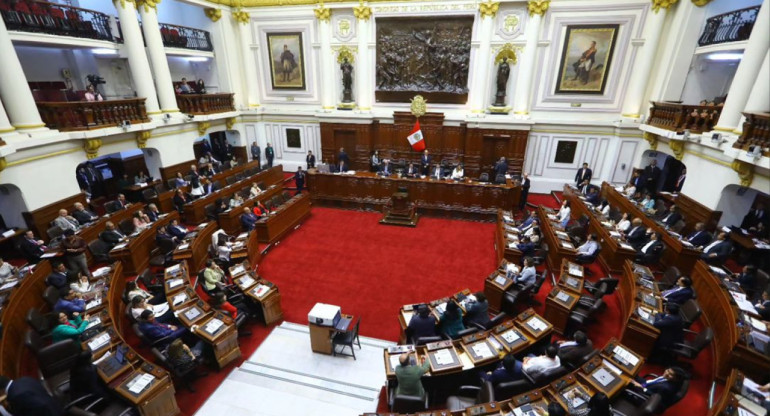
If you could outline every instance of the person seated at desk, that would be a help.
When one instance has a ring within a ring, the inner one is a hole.
[[[525,256],[533,256],[535,252],[535,244],[530,240],[532,239],[528,236],[525,235],[521,237],[520,242],[515,247]]]
[[[541,230],[539,226],[536,225],[532,227],[525,234],[525,236],[529,237],[531,242],[535,245],[535,249],[536,248],[540,247],[540,243],[542,238],[542,234]]]
[[[437,322],[427,305],[418,305],[417,313],[413,315],[408,324],[406,331],[412,343],[414,343],[418,338],[427,337],[431,337],[439,335],[437,331]]]
[[[588,401],[587,406],[583,409],[574,409],[572,400],[567,400],[569,416],[613,416],[614,414],[608,396],[601,392],[596,392]]]
[[[84,294],[89,292],[92,290],[92,286],[88,277],[79,272],[75,272],[69,279],[69,285],[70,289],[80,294]]]
[[[653,322],[653,326],[661,331],[654,345],[653,355],[657,355],[657,358],[666,358],[668,351],[675,343],[681,343],[684,336],[684,325],[682,319],[679,314],[679,305],[672,303],[666,303],[665,308],[665,312],[656,314]]]
[[[28,229],[25,233],[19,244],[19,248],[22,254],[29,263],[33,264],[37,264],[40,260],[46,248],[44,244],[43,240],[35,239],[34,232]]]
[[[673,288],[666,290],[661,293],[661,297],[667,302],[674,303],[680,306],[688,300],[694,298],[695,293],[692,287],[692,281],[689,277],[681,276],[677,281],[675,286]]]
[[[228,212],[230,208],[229,207],[227,201],[221,198],[217,198],[214,203],[215,208],[214,209],[214,216],[217,217],[222,213]]]
[[[243,198],[240,193],[235,193],[231,199],[230,200],[228,205],[230,209],[235,208],[241,206],[244,202]]]
[[[465,329],[462,319],[463,315],[462,311],[454,301],[450,300],[446,303],[446,308],[444,312],[440,317],[439,322],[442,332],[451,338],[457,337],[457,333]]]
[[[144,311],[150,311],[155,315],[158,322],[166,323],[173,322],[175,319],[174,313],[169,307],[168,302],[162,302],[156,305],[149,304],[144,296],[136,296],[130,299],[131,307],[131,315],[134,320],[139,321],[140,318]]]
[[[181,172],[177,172],[174,181],[174,187],[177,188],[183,187],[188,185],[188,183]]]
[[[205,165],[212,164],[217,166],[222,165],[220,161],[214,158],[211,152],[206,152],[199,160],[199,165]]]
[[[761,297],[761,301],[756,304],[755,308],[762,319],[765,320],[770,321],[770,288],[766,288],[762,293]]]
[[[495,386],[501,383],[509,382],[519,380],[522,378],[522,362],[516,359],[514,355],[509,353],[510,354],[505,355],[498,366],[494,370],[485,372],[480,376],[482,380],[491,382]]]
[[[216,248],[217,256],[218,260],[223,264],[230,266],[231,259],[232,249],[224,240],[220,240]]]
[[[671,205],[667,214],[662,218],[661,222],[668,228],[673,227],[678,222],[683,219],[682,215],[679,212],[679,208],[675,205]]]
[[[173,199],[173,203],[176,209],[180,214],[184,212],[184,206],[193,200],[189,193],[185,193],[182,189],[178,188],[175,193]]]
[[[477,301],[466,303],[466,315],[465,319],[468,324],[475,323],[485,327],[490,322],[489,313],[489,307],[488,302],[483,292],[480,291],[473,294]]]
[[[656,232],[652,232],[650,235],[650,240],[637,250],[636,262],[647,265],[653,264],[660,258],[660,254],[664,248],[663,244],[660,240],[660,233]]]
[[[458,164],[453,170],[451,174],[451,179],[456,180],[462,180],[464,177],[464,169],[462,164]]]
[[[634,197],[635,194],[636,196],[637,190],[638,190],[636,186],[631,183],[630,183],[623,187],[623,195],[630,199]]]
[[[741,273],[735,274],[726,278],[725,277],[725,281],[734,281],[738,283],[743,291],[746,292],[753,293],[756,289],[757,284],[756,269],[755,265],[748,265],[743,266]]]
[[[443,173],[443,169],[439,163],[436,163],[434,168],[432,169],[430,177],[433,179],[439,180],[443,178],[444,177]]]
[[[154,342],[167,337],[169,343],[177,339],[181,339],[190,333],[186,328],[180,328],[174,325],[169,325],[156,321],[154,314],[151,310],[145,309],[141,314],[138,321],[140,330],[149,341]]]
[[[175,93],[178,94],[189,94],[193,93],[193,92],[192,88],[188,85],[187,80],[187,79],[183,77],[180,82],[175,89]]]
[[[341,173],[347,172],[350,169],[349,166],[348,162],[345,160],[340,160],[339,163],[338,167],[338,171]]]
[[[371,156],[370,161],[370,167],[372,172],[379,172],[380,170],[381,164],[382,162],[379,156],[379,154],[378,150],[374,150]]]
[[[78,294],[67,286],[60,290],[60,297],[55,304],[53,309],[57,312],[64,312],[68,314],[75,312],[81,313],[85,312],[85,303],[80,294]]]
[[[127,201],[127,200],[124,194],[120,193],[115,201],[115,206],[120,210],[125,209],[131,205],[131,203]]]
[[[221,229],[219,229],[213,233],[211,237],[211,243],[213,246],[217,246],[219,241],[225,241],[229,243],[235,240],[235,237],[229,235],[225,233],[225,231]]]
[[[586,195],[586,201],[595,207],[599,205],[601,202],[601,198],[598,187],[590,187],[587,194]]]
[[[630,222],[628,213],[623,213],[620,220],[619,220],[615,226],[615,230],[620,233],[623,234],[627,232],[630,229],[631,225],[631,220]]]
[[[650,213],[654,211],[655,207],[655,201],[649,193],[645,193],[643,198],[641,202],[638,204],[640,204],[640,208],[646,213]]]
[[[19,270],[13,266],[9,263],[4,261],[2,257],[0,257],[0,283],[1,283],[16,273]]]
[[[770,222],[770,213],[767,212],[763,203],[757,203],[756,206],[749,210],[742,220],[740,228],[749,229],[756,226],[760,223],[764,223],[767,226]]]
[[[124,293],[124,298],[130,300],[136,297],[141,297],[147,302],[154,305],[159,304],[166,302],[162,288],[157,292],[159,293],[152,294],[142,289],[137,285],[136,281],[128,281],[125,288]]]
[[[636,248],[640,248],[646,243],[647,239],[647,235],[646,230],[641,219],[639,218],[634,218],[631,224],[631,227],[625,235],[625,239],[628,243]]]
[[[753,235],[756,239],[767,240],[770,235],[770,231],[768,230],[768,226],[764,225],[766,224],[761,222],[754,227],[749,228],[749,233]]]
[[[417,168],[415,167],[413,163],[410,162],[405,172],[405,176],[408,178],[414,178],[420,175]]]
[[[646,380],[640,377],[630,380],[630,384],[629,388],[640,394],[644,395],[648,397],[654,394],[660,394],[663,408],[666,409],[673,405],[676,399],[676,396],[687,376],[686,372],[682,369],[678,367],[665,368],[663,375],[650,380]]]
[[[64,410],[58,400],[51,396],[43,385],[41,381],[32,377],[22,377],[12,380],[5,376],[0,376],[0,394],[4,394],[7,404],[9,412],[14,415],[55,416],[60,416],[64,414]]]
[[[695,224],[694,231],[684,239],[695,247],[702,247],[710,243],[712,238],[709,232],[705,230],[705,225],[702,221]]]
[[[74,205],[74,209],[72,215],[76,219],[79,224],[86,224],[98,220],[99,218],[97,215],[90,211],[85,209],[84,205],[77,201]]]
[[[222,291],[213,295],[209,300],[210,306],[215,310],[224,314],[225,315],[231,317],[234,321],[240,314],[249,316],[248,308],[246,304],[242,302],[236,303],[234,304],[228,301],[227,297]],[[248,331],[243,328],[238,328],[238,337],[248,336],[252,335],[251,331]]]
[[[538,221],[538,217],[537,212],[533,210],[530,214],[525,220],[520,223],[516,229],[519,232],[523,232],[530,228],[533,223]]]
[[[587,355],[593,351],[593,344],[592,342],[583,331],[578,330],[573,333],[571,340],[566,340],[557,342],[558,348],[558,356],[561,362],[564,362],[576,365],[582,364],[582,359]]]
[[[243,207],[243,214],[241,214],[240,219],[241,224],[244,231],[250,231],[254,230],[256,223],[259,219],[259,217],[253,213],[249,207]]]
[[[608,217],[611,209],[609,202],[605,199],[601,199],[599,203],[596,207],[596,211],[600,213],[602,217]]]
[[[399,364],[395,369],[395,373],[397,380],[397,385],[395,394],[401,396],[409,396],[424,397],[425,392],[420,378],[430,369],[430,363],[426,361],[426,357],[423,355],[420,360],[421,364],[418,366],[412,363],[411,356],[412,353],[404,353],[399,356]]]
[[[597,238],[596,234],[592,233],[587,235],[587,238],[585,242],[577,248],[577,258],[582,260],[586,260],[593,256],[599,248],[599,243],[597,242]]]
[[[727,239],[727,233],[723,232],[720,232],[715,240],[703,249],[703,253],[700,258],[711,265],[721,265],[725,261],[732,251],[732,244]]]
[[[393,172],[392,173],[392,168],[389,162],[389,160],[385,159],[382,163],[380,170],[378,174],[385,177],[390,176]]]
[[[562,228],[566,228],[566,226],[570,220],[571,214],[570,201],[565,199],[562,203],[557,215],[557,220]]]
[[[67,314],[63,312],[59,312],[58,317],[58,325],[54,327],[51,333],[53,343],[70,339],[77,342],[80,336],[86,329],[89,323],[88,321],[90,317],[87,314],[83,317],[77,312],[72,313],[73,319],[69,319]]]
[[[212,163],[207,163],[201,170],[201,176],[204,177],[208,177],[210,178],[219,173],[219,169],[216,167],[219,166]]]
[[[177,238],[178,242],[184,240],[188,233],[187,228],[183,226],[179,225],[179,221],[173,218],[167,227],[168,232],[173,236]]]
[[[249,193],[249,199],[254,198],[263,192],[264,190],[261,189],[256,182],[254,182],[251,187]]]
[[[260,217],[269,215],[272,211],[272,210],[266,207],[261,201],[257,201],[254,206],[253,212],[259,219]]]
[[[153,203],[150,203],[145,210],[145,213],[150,222],[155,222],[159,219],[162,214],[157,207],[157,205]]]
[[[52,269],[52,273],[47,276],[45,281],[48,286],[53,286],[58,290],[62,290],[67,287],[68,278],[66,266],[62,263],[54,263]]]
[[[203,351],[203,342],[201,341],[197,342],[192,348],[187,345],[180,339],[176,339],[169,344],[165,353],[169,364],[176,372],[185,373],[198,367]],[[195,375],[196,377],[209,375],[207,371],[203,371],[200,373]]]
[[[146,184],[152,181],[152,178],[147,175],[144,171],[139,171],[137,175],[135,175],[134,179],[134,183],[138,185],[141,184]]]
[[[132,223],[135,229],[135,232],[139,232],[143,230],[151,225],[149,218],[146,214],[141,211],[136,211],[132,216]]]
[[[105,231],[99,234],[99,239],[109,245],[110,249],[122,242],[128,241],[128,237],[118,230],[113,222],[107,221],[105,224]]]
[[[129,175],[125,173],[124,173],[120,179],[118,180],[117,185],[119,190],[123,190],[133,185],[134,184],[130,179]]]
[[[561,363],[558,353],[558,347],[551,343],[546,349],[545,354],[540,356],[529,356],[524,358],[522,364],[522,371],[531,376],[535,376],[543,372],[559,367]]]
[[[57,226],[63,231],[69,230],[76,231],[80,224],[77,219],[69,215],[66,209],[59,209],[59,215],[53,221],[53,225]]]
[[[201,179],[201,184],[203,188],[203,196],[208,195],[219,190],[220,189],[218,185],[209,179]]]
[[[517,286],[521,287],[534,284],[536,280],[536,271],[532,257],[524,257],[523,262],[523,267],[521,271],[518,275],[514,276],[512,280]]]
[[[213,260],[209,259],[206,263],[206,268],[204,272],[204,276],[203,287],[207,293],[212,294],[222,290],[221,288],[226,284],[226,277],[224,271]]]
[[[159,245],[163,240],[168,241],[175,247],[179,242],[178,238],[172,235],[168,230],[167,226],[162,226],[157,229],[156,235],[156,241]]]

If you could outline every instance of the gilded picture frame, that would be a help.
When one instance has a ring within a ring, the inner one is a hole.
[[[577,94],[604,95],[619,30],[619,24],[600,24],[598,25],[567,25],[562,51],[555,94]]]
[[[269,52],[271,83],[274,90],[306,90],[303,44],[302,33],[298,32],[284,33],[266,33]]]

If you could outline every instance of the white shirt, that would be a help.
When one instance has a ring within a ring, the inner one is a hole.
[[[232,249],[226,245],[222,246],[217,246],[217,251],[219,260],[228,261],[230,260],[230,256],[232,252]]]
[[[558,216],[559,214],[559,222],[564,222],[564,221],[569,219],[570,217],[571,212],[571,208],[566,206],[562,206],[562,207],[559,211]]]
[[[599,245],[596,241],[591,240],[587,240],[585,243],[578,247],[577,251],[579,254],[592,255],[597,250]]]
[[[630,187],[626,188],[625,195],[629,197],[632,197],[636,192],[636,187],[634,186],[628,186]]]
[[[3,280],[9,278],[13,273],[13,267],[10,263],[6,262],[4,262],[0,268],[0,280]]]
[[[452,173],[451,178],[454,179],[459,179],[463,178],[464,174],[464,170],[462,169],[455,168]]]
[[[651,240],[641,249],[642,253],[646,253],[650,246],[653,245],[656,240]]]
[[[560,360],[558,356],[553,359],[546,356],[540,356],[536,357],[530,358],[527,362],[523,364],[522,369],[529,374],[541,372],[560,366]]]
[[[628,229],[631,223],[630,220],[622,220],[616,224],[616,230],[620,231],[624,231]]]
[[[716,240],[704,248],[704,253],[708,253],[713,247],[722,242],[723,241],[718,239]]]
[[[601,214],[604,216],[607,216],[609,214],[610,210],[610,205],[608,204],[601,210]]]

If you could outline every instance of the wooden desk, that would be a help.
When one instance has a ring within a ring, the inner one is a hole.
[[[463,364],[452,342],[450,341],[443,341],[426,345],[427,353],[426,361],[428,361],[430,366],[430,371],[432,375],[436,375],[461,371],[463,368]],[[438,357],[441,356],[445,357],[452,362],[439,362]]]
[[[506,321],[491,330],[490,333],[504,349],[508,353],[517,354],[531,345],[534,344],[534,339],[529,337],[521,330],[514,325],[514,321]]]
[[[265,325],[268,326],[283,319],[283,315],[281,305],[281,295],[279,289],[275,284],[260,277],[255,273],[250,265],[249,260],[234,266],[230,268],[231,277],[239,289],[253,300],[261,309]]]
[[[610,185],[606,181],[602,185],[602,195],[611,205],[627,213],[632,217],[636,217],[640,218],[645,226],[662,235],[661,239],[665,247],[661,260],[662,264],[667,267],[676,266],[682,274],[686,275],[690,273],[695,263],[700,258],[701,252],[695,248],[685,245],[677,238],[670,234],[653,219],[644,214],[640,208]]]
[[[513,217],[510,211],[498,210],[497,219],[497,227],[495,237],[495,246],[498,263],[503,259],[515,264],[521,264],[522,252],[515,247],[516,246],[511,247],[511,242],[508,237],[509,231],[509,227],[513,227]],[[512,219],[508,222],[505,217]]]
[[[679,208],[679,211],[683,218],[686,224],[681,234],[686,235],[694,231],[695,225],[700,222],[704,223],[707,231],[714,232],[717,227],[722,215],[722,211],[716,211],[712,210],[686,195],[681,193],[676,194],[667,192],[659,192],[657,197],[666,201],[669,205],[674,204]]]
[[[342,317],[349,318],[350,320],[349,326],[343,331],[338,330],[332,326],[325,326],[309,323],[311,348],[313,352],[331,355],[333,351],[332,342],[332,338],[337,332],[348,332],[355,323],[354,317],[351,315],[342,315]]]
[[[583,365],[577,374],[583,381],[592,387],[594,391],[601,392],[608,396],[611,399],[617,396],[630,382],[630,377],[622,373],[619,375],[603,363],[603,358],[596,356]]]
[[[637,252],[632,247],[625,243],[621,242],[619,237],[613,237],[612,233],[615,230],[610,228],[605,225],[608,220],[592,209],[580,198],[576,191],[572,186],[565,184],[563,191],[564,198],[569,200],[572,211],[572,216],[578,218],[585,215],[589,220],[589,233],[593,233],[597,235],[599,243],[602,249],[599,255],[599,261],[602,266],[614,273],[621,273],[623,265],[626,260],[634,261]]]
[[[217,229],[217,224],[214,220],[207,223],[200,224],[195,231],[197,233],[192,239],[186,239],[175,248],[173,255],[173,259],[177,261],[186,261],[193,270],[199,270],[203,268],[208,257],[208,249],[211,242],[211,236]]]
[[[487,299],[490,311],[495,314],[501,312],[502,299],[504,294],[513,284],[513,280],[508,278],[505,273],[501,273],[499,269],[497,269],[486,278],[484,284],[484,293]]]
[[[273,243],[288,233],[298,224],[310,215],[310,195],[306,193],[295,196],[280,206],[268,216],[261,217],[255,225],[255,230],[257,231],[259,242],[268,243]]]
[[[309,170],[307,177],[313,203],[342,208],[381,212],[393,193],[400,188],[406,188],[418,212],[426,215],[456,218],[494,220],[497,214],[498,208],[510,211],[519,205],[520,186],[514,186],[509,182],[505,185],[494,185],[467,181],[461,182],[389,177],[381,177],[369,172],[357,172],[353,175],[320,173],[314,170]]]
[[[553,330],[553,325],[542,318],[531,308],[519,314],[516,318],[516,324],[521,329],[533,340],[533,343],[549,343],[550,341]]]
[[[562,264],[564,259],[574,260],[577,254],[575,247],[567,240],[561,238],[557,235],[557,231],[564,233],[564,230],[557,224],[551,221],[548,217],[548,211],[542,206],[538,206],[537,210],[539,223],[543,238],[548,247],[546,260],[549,270],[557,270]]]
[[[474,366],[481,366],[497,360],[498,358],[498,351],[495,346],[497,343],[495,339],[492,343],[489,341],[487,333],[481,334],[472,334],[462,339],[461,346],[467,357],[469,357]]]
[[[602,357],[631,377],[636,376],[644,362],[644,358],[635,353],[625,346],[620,343],[614,338],[612,338],[601,352],[601,357]]]
[[[574,406],[576,410],[581,410],[585,409],[590,398],[595,392],[589,384],[584,382],[574,374],[569,374],[549,384],[548,391],[549,396],[561,405],[564,410],[568,409],[568,401],[572,399],[571,396],[575,395],[581,398],[582,402],[579,406]]]
[[[566,289],[567,288],[554,287],[546,298],[546,302],[544,314],[544,318],[553,325],[553,329],[558,333],[563,335],[566,331],[569,321],[569,315],[575,307],[581,295]]]
[[[142,193],[144,190],[154,188],[154,186],[162,182],[158,179],[157,180],[140,185],[141,184],[135,184],[125,187],[120,191],[125,194],[127,200],[134,203],[138,202],[142,202],[149,203],[149,201],[145,201]]]
[[[512,412],[519,408],[523,412],[531,409],[534,410],[539,414],[547,414],[547,410],[549,403],[544,394],[545,389],[538,389],[522,394],[513,397],[509,403],[509,408]]]
[[[125,275],[136,275],[148,267],[151,253],[156,245],[156,238],[157,230],[162,226],[167,225],[173,220],[179,218],[179,214],[175,210],[157,221],[153,223],[134,237],[131,237],[127,244],[122,248],[118,245],[110,251],[110,257],[123,263],[123,271]]]
[[[625,323],[621,335],[621,342],[636,353],[644,357],[648,357],[651,353],[654,345],[660,333],[660,331],[649,322],[642,318],[639,313],[640,306],[652,315],[662,311],[659,309],[655,309],[647,305],[641,305],[639,300],[641,297],[641,290],[637,283],[638,276],[634,272],[634,265],[628,260],[624,266],[624,272],[619,278],[619,282],[617,290],[622,318]],[[656,290],[652,293],[657,295]]]

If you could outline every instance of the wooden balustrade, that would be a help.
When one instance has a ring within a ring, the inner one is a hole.
[[[760,146],[763,150],[762,155],[770,158],[770,113],[742,113],[746,118],[743,127],[742,134],[732,147],[749,151],[749,146]]]
[[[720,116],[722,107],[718,106],[688,105],[676,103],[662,102],[652,102],[652,106],[647,124],[669,130],[679,132],[689,130],[693,133],[701,133],[711,131],[718,121]]]
[[[203,115],[235,111],[233,93],[218,93],[214,94],[177,94],[176,99],[181,112],[194,115]]]
[[[111,100],[88,102],[84,101],[76,102],[40,102],[36,103],[42,119],[49,128],[67,131],[89,130],[110,127],[115,127],[126,121],[133,123],[150,122],[145,107],[145,98],[134,98],[130,99]]]
[[[702,34],[698,42],[699,46],[705,46],[729,42],[743,41],[748,40],[759,12],[760,6],[754,6],[747,8],[741,9],[710,17],[707,21]]]

